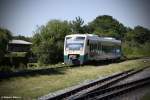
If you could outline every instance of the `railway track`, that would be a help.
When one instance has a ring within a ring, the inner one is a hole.
[[[50,100],[88,100],[86,99],[93,100],[106,100],[114,96],[122,94],[127,91],[131,90],[144,85],[150,83],[150,77],[139,80],[134,81],[132,82],[119,85],[114,85],[124,79],[129,77],[142,71],[148,67],[146,67],[138,70],[132,69],[122,72],[115,74],[99,80],[93,81],[95,82],[90,82],[90,83],[77,88],[71,90],[54,96],[45,98],[45,99]]]
[[[88,94],[88,98],[87,96],[86,100],[109,100],[113,97],[126,93],[133,90],[149,84],[150,84],[150,77],[148,77],[141,79],[137,80],[127,83],[119,85],[116,85],[116,86],[101,90],[93,92],[93,93]]]

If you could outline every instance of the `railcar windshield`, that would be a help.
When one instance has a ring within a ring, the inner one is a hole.
[[[85,37],[67,37],[66,40],[66,49],[71,50],[82,50],[83,49]]]

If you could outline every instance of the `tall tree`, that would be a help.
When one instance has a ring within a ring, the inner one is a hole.
[[[71,23],[71,27],[72,31],[74,34],[78,33],[82,33],[83,35],[84,31],[83,26],[84,22],[82,18],[78,16],[78,17],[75,18],[75,20],[71,21],[70,25]]]
[[[13,39],[22,40],[24,40],[30,42],[32,41],[32,38],[31,37],[27,37],[20,35],[16,36],[13,36]]]
[[[7,51],[6,52],[7,45],[10,39],[11,40],[12,39],[12,35],[10,31],[9,30],[0,28],[0,62],[1,62],[4,56]]]
[[[143,44],[147,42],[150,42],[150,30],[141,26],[137,26],[132,30],[131,30],[126,33],[126,40],[129,41],[133,41],[138,43]]]
[[[89,24],[90,28],[91,27],[92,32],[98,35],[103,36],[109,36],[114,37],[118,39],[123,39],[124,35],[125,32],[126,34],[126,29],[123,24],[122,24],[111,16],[105,15],[101,16],[99,16],[90,23]]]
[[[134,29],[135,36],[134,37],[135,41],[137,41],[139,43],[144,44],[146,42],[150,42],[150,30],[147,29],[141,26],[136,26]]]
[[[47,26],[42,26],[37,29],[34,36],[33,37],[33,51],[38,57],[38,61],[41,63],[47,64],[51,63],[55,63],[63,60],[63,49],[64,37],[71,32],[71,29],[69,23],[66,21],[54,20],[49,21],[46,25]]]

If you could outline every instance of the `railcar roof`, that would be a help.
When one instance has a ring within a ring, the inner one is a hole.
[[[121,40],[116,40],[115,38],[109,37],[99,37],[98,35],[90,34],[72,34],[70,35],[65,36],[68,37],[77,37],[75,36],[87,37],[89,39],[95,41],[93,40],[98,41],[109,42],[118,43],[116,44],[121,44]]]
[[[67,37],[71,37],[80,36],[84,36],[82,37],[87,36],[96,36],[98,35],[90,34],[72,34],[70,35],[65,36]]]

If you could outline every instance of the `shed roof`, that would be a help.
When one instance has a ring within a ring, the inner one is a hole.
[[[22,44],[31,45],[33,43],[22,40],[12,40],[8,42],[11,44]]]

